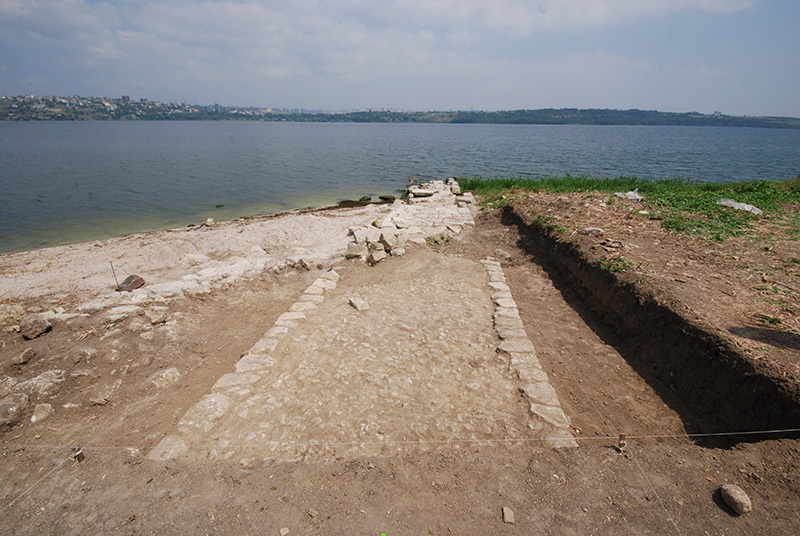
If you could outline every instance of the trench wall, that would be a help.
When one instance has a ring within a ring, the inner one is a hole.
[[[629,363],[681,417],[689,434],[709,434],[791,429],[800,427],[800,398],[797,387],[761,371],[735,348],[721,341],[718,335],[710,333],[617,275],[601,269],[597,263],[587,261],[575,244],[560,239],[544,226],[526,223],[510,205],[503,208],[502,222],[519,228],[520,246],[548,271],[555,284],[563,291],[568,288],[595,319],[619,338],[617,349]],[[741,441],[756,441],[771,437],[799,437],[799,434],[743,434],[734,436],[715,436],[699,437],[697,442],[717,446],[731,445]]]

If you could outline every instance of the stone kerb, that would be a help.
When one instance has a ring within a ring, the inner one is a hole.
[[[235,371],[224,375],[212,386],[212,391],[188,409],[178,424],[178,433],[164,437],[147,455],[148,459],[162,461],[179,457],[189,449],[193,441],[198,441],[211,432],[235,403],[246,399],[253,394],[253,385],[262,379],[262,375],[275,365],[276,361],[272,354],[282,340],[322,303],[326,292],[335,288],[340,276],[332,270],[321,274],[305,291],[289,310],[278,317],[274,324],[235,365]]]
[[[501,341],[497,349],[498,354],[508,359],[510,368],[516,372],[523,384],[521,390],[529,404],[529,420],[528,427],[538,432],[542,438],[557,448],[579,446],[570,432],[570,419],[562,410],[557,394],[540,364],[534,346],[526,333],[515,302],[506,281],[501,263],[491,257],[480,262],[486,267],[490,279],[489,286],[493,292],[492,298],[495,308],[493,317],[495,330]]]

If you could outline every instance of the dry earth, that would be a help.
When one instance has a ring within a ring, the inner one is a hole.
[[[216,228],[151,234],[1,257],[3,322],[0,359],[3,396],[47,371],[62,370],[49,384],[29,385],[30,402],[16,423],[2,428],[0,528],[7,534],[280,534],[283,527],[291,534],[767,534],[800,532],[798,439],[731,436],[722,449],[688,436],[714,420],[696,421],[678,376],[671,389],[643,369],[635,350],[585,304],[585,289],[570,285],[570,277],[539,258],[515,226],[502,225],[499,212],[481,214],[460,233],[408,246],[406,254],[373,266],[341,259],[348,229],[387,215],[386,205],[223,224]],[[623,274],[681,314],[724,336],[776,376],[797,381],[798,337],[789,312],[772,307],[796,307],[797,295],[783,293],[785,306],[773,304],[771,286],[797,285],[791,244],[721,244],[668,234],[646,219],[631,220],[623,205],[586,210],[584,196],[540,196],[519,204],[518,214],[555,213],[569,228],[603,227],[604,237],[564,236],[589,251],[606,238],[620,240],[637,270]],[[272,398],[243,417],[239,407],[176,459],[154,460],[146,456],[166,437],[176,433],[189,412],[331,266],[339,275],[338,284],[275,351],[275,366],[256,388]],[[492,294],[482,259],[499,258],[526,331],[569,419],[578,448],[558,448],[531,427],[521,380],[506,358],[493,352],[500,342],[492,325]],[[191,282],[176,294],[152,302],[110,292],[109,260],[125,275],[136,272],[169,295],[177,281]],[[21,312],[50,312],[53,330],[29,341],[14,330]],[[728,482],[740,485],[752,498],[753,512],[737,517],[721,500],[718,487]],[[755,314],[783,316],[782,329],[767,329]],[[347,303],[352,296],[367,301],[371,309],[358,312]],[[619,433],[628,433],[628,450],[621,455],[616,448]],[[25,364],[14,364],[28,347],[36,353]],[[503,523],[502,507],[513,510],[515,524]],[[49,403],[52,413],[31,423],[35,408],[44,413]],[[84,461],[74,461],[71,448],[82,446]],[[304,259],[311,269],[284,264]]]

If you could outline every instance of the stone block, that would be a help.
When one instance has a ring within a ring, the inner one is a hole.
[[[390,251],[398,246],[397,236],[394,232],[390,232],[385,230],[381,232],[379,242],[383,245],[386,250]]]
[[[270,353],[274,351],[277,347],[279,343],[279,340],[272,338],[264,337],[255,343],[249,352],[254,353]]]
[[[381,261],[385,259],[387,255],[385,251],[374,251],[370,253],[370,254],[367,260],[368,263],[372,265],[376,264]]]
[[[364,257],[369,253],[365,244],[361,244],[351,243],[347,247],[345,254],[345,259],[352,259]]]
[[[490,288],[496,291],[503,292],[510,292],[510,288],[506,283],[502,282],[490,282],[489,285]]]
[[[188,450],[188,447],[183,439],[177,435],[169,435],[162,439],[156,447],[154,447],[146,457],[148,460],[157,461],[165,461],[176,458]]]
[[[234,387],[249,385],[258,381],[261,377],[260,375],[251,373],[229,373],[220,377],[213,387],[214,390],[222,390]]]
[[[534,403],[530,404],[530,413],[541,418],[541,419],[550,424],[557,427],[567,428],[570,426],[570,422],[568,418],[561,408]]]
[[[535,353],[535,349],[530,340],[526,338],[526,339],[503,340],[497,350],[498,353],[510,355],[512,353]]]
[[[500,308],[516,308],[516,302],[511,298],[499,298],[494,300],[495,305]]]
[[[328,270],[330,271],[325,272],[321,275],[320,276],[321,279],[324,279],[332,281],[335,283],[339,280],[340,276],[337,272],[333,270]]]
[[[292,305],[289,310],[291,312],[308,312],[313,311],[317,309],[317,304],[312,302],[304,301],[299,301]]]
[[[530,402],[541,404],[547,406],[559,406],[560,404],[558,397],[553,387],[547,382],[535,382],[524,385],[521,389]]]
[[[219,420],[225,415],[233,403],[232,399],[220,393],[213,393],[204,396],[201,400],[192,406],[186,413],[179,423],[179,430],[184,430],[187,432],[200,432],[207,433],[211,431]]]
[[[267,354],[249,353],[244,356],[236,363],[235,368],[236,372],[241,373],[257,372],[269,369],[276,364],[275,358]]]

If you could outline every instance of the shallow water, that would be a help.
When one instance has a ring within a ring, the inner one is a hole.
[[[449,176],[542,176],[567,174],[601,176],[634,175],[645,178],[681,177],[712,182],[796,177],[800,171],[800,130],[724,128],[590,126],[209,122],[35,122],[0,124],[0,253],[203,222],[208,216],[218,220],[335,203],[342,199],[401,192],[408,177],[444,179]]]

